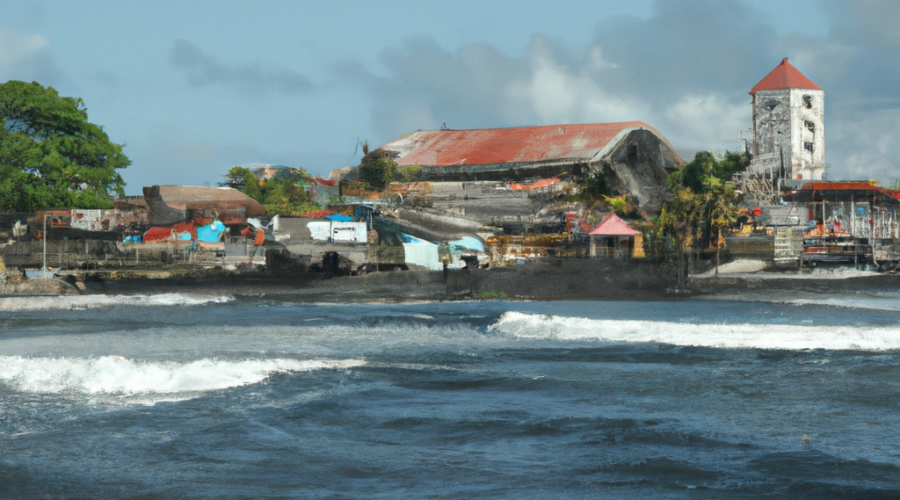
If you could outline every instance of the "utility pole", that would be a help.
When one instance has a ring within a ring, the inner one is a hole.
[[[42,277],[47,279],[47,218],[49,214],[45,212],[43,219],[43,233],[42,237],[43,243],[43,258]]]

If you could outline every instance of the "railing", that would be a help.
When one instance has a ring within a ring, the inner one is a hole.
[[[632,255],[632,248],[600,247],[595,247],[593,253],[593,257],[604,258],[630,258]]]

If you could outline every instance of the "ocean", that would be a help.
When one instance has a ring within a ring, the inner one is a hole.
[[[492,498],[709,498],[900,499],[900,292],[758,296],[753,300],[482,302],[391,304],[302,303],[283,297],[249,297],[217,292],[0,299],[0,499],[424,498],[447,499]]]

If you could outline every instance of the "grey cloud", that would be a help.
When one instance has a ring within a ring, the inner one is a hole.
[[[599,23],[589,45],[568,49],[543,36],[535,35],[529,48],[520,55],[507,55],[486,44],[472,44],[454,52],[445,50],[429,37],[412,38],[380,53],[378,71],[367,70],[361,62],[345,62],[337,72],[342,80],[366,87],[372,99],[372,122],[381,139],[387,141],[416,129],[435,128],[445,121],[452,128],[498,127],[573,122],[643,120],[663,131],[678,149],[737,149],[740,131],[750,128],[751,116],[748,91],[786,56],[826,91],[827,162],[832,165],[831,178],[864,177],[891,179],[899,177],[893,153],[883,145],[900,143],[900,132],[890,125],[900,114],[900,99],[895,84],[900,78],[900,11],[892,1],[822,0],[820,5],[830,25],[826,37],[776,31],[769,20],[779,12],[760,12],[752,1],[719,0],[659,0],[649,18],[620,17]]]
[[[274,91],[284,94],[298,94],[312,91],[314,86],[308,78],[298,72],[281,69],[270,68],[256,62],[244,64],[229,64],[221,62],[214,56],[204,52],[197,46],[183,39],[178,39],[168,53],[168,58],[171,65],[183,73],[192,85],[201,86],[215,84],[231,85],[243,90],[256,91]]]

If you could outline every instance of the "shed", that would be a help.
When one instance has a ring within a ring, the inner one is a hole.
[[[590,257],[643,257],[642,242],[641,232],[632,228],[613,212],[606,217],[589,233],[590,241]]]

